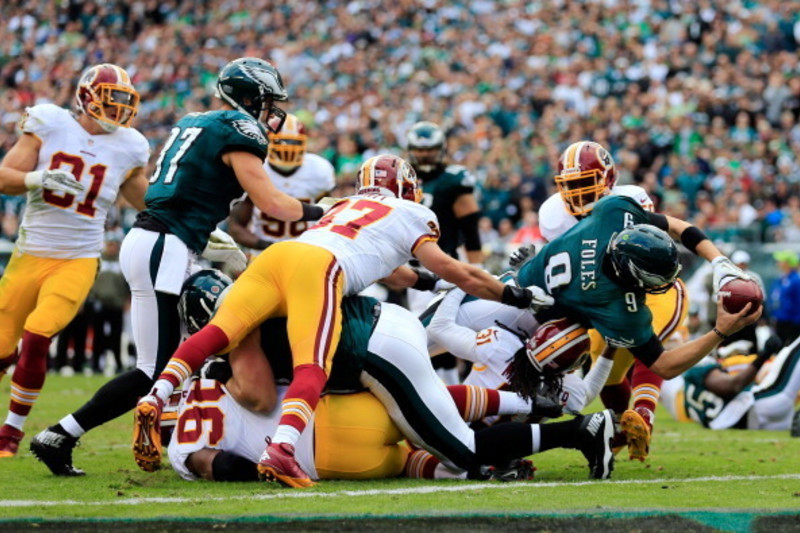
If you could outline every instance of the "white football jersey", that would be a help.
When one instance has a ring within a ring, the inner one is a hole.
[[[345,274],[345,284],[344,295],[355,295],[374,282],[387,276],[411,259],[416,249],[422,244],[429,241],[436,242],[439,236],[439,229],[437,217],[429,208],[411,201],[377,194],[351,196],[339,202],[316,224],[297,238],[297,242],[304,242],[326,249],[335,256]]]
[[[104,228],[108,210],[115,201],[120,187],[133,169],[148,165],[149,145],[143,134],[132,128],[119,128],[114,133],[90,135],[69,111],[51,104],[43,104],[28,108],[20,123],[21,132],[34,134],[42,141],[36,170],[60,168],[69,171],[87,187],[77,196],[39,188],[28,191],[26,208],[16,245],[20,251],[36,256],[67,259],[99,257],[103,242]]]
[[[207,379],[193,379],[188,395],[181,401],[177,423],[168,447],[168,453],[171,466],[183,479],[192,480],[198,479],[185,465],[189,455],[203,448],[218,449],[234,453],[257,464],[266,446],[265,437],[273,435],[278,425],[281,413],[281,403],[289,387],[278,386],[278,399],[275,409],[267,415],[253,413],[240,405],[219,381]],[[314,464],[313,443],[313,419],[306,427],[296,446],[296,459],[305,472],[314,480],[318,478]]]
[[[330,191],[335,187],[335,173],[334,168],[330,162],[316,154],[306,153],[301,166],[291,176],[285,176],[274,169],[266,162],[264,167],[273,184],[281,191],[301,201],[312,203]],[[254,206],[252,214],[251,225],[252,232],[259,238],[272,243],[297,237],[306,230],[308,226],[306,221],[285,222],[274,218],[264,213]]]
[[[475,347],[474,352],[479,358],[479,362],[474,362],[470,372],[464,381],[464,384],[494,389],[498,389],[507,385],[507,381],[503,374],[513,359],[515,353],[524,346],[523,341],[516,335],[499,327],[492,327],[480,331],[475,334]]]
[[[539,209],[539,227],[543,238],[549,242],[558,237],[577,224],[578,219],[568,212],[559,193],[555,193],[548,198]],[[654,208],[653,201],[642,187],[631,185],[618,185],[611,189],[611,194],[629,197],[634,199],[646,210],[652,212]]]

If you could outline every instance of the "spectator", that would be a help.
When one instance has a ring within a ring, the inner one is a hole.
[[[800,275],[798,268],[800,261],[796,252],[787,250],[783,250],[772,254],[782,275],[773,283],[769,293],[769,300],[771,315],[774,320],[775,332],[786,345],[800,335]]]

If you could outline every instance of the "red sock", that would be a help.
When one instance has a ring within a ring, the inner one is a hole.
[[[182,382],[199,369],[208,357],[221,352],[230,342],[227,336],[218,326],[208,325],[182,343],[168,363],[163,372],[159,375],[159,379],[167,380],[175,387],[179,386]]]
[[[426,479],[435,479],[435,468],[440,464],[440,460],[425,450],[417,450],[409,454],[404,470],[404,475],[409,478]]]
[[[615,413],[620,414],[627,410],[630,402],[631,392],[630,384],[626,378],[622,383],[615,385],[607,385],[601,390],[600,395],[602,401],[606,408],[612,409]]]
[[[326,375],[322,368],[314,364],[304,364],[293,368],[293,378],[282,404],[281,417],[278,426],[289,426],[297,430],[297,434],[302,433],[314,412],[327,379]],[[278,437],[277,431],[275,442],[283,442]]]
[[[455,403],[463,419],[468,422],[479,420],[488,416],[498,415],[500,400],[499,391],[492,389],[488,389],[471,385],[452,385],[447,387],[449,392]]]
[[[633,388],[633,407],[645,407],[654,412],[659,399],[661,386],[664,379],[656,374],[644,364],[637,360],[634,365],[631,380],[631,384]]]
[[[20,416],[27,416],[37,399],[45,381],[50,342],[50,338],[25,331],[22,338],[22,346],[16,368],[11,383],[11,398],[8,410]]]

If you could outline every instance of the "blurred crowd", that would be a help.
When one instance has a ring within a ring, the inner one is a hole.
[[[692,221],[715,238],[756,242],[800,242],[800,54],[800,3],[784,1],[566,0],[366,0],[340,1],[210,0],[201,2],[174,0],[5,0],[0,9],[0,156],[15,142],[15,124],[25,106],[49,101],[68,108],[79,73],[90,64],[113,61],[127,69],[142,97],[137,125],[157,151],[172,124],[185,113],[212,106],[213,82],[221,66],[236,56],[251,55],[269,59],[281,70],[290,92],[289,108],[310,125],[312,150],[333,161],[345,194],[361,161],[378,151],[403,152],[405,132],[418,119],[432,120],[447,128],[451,161],[467,166],[478,177],[487,250],[537,239],[536,208],[551,191],[557,154],[570,143],[588,137],[607,146],[617,162],[621,184],[636,183],[648,189],[661,211]],[[3,197],[2,237],[13,241],[22,201]]]

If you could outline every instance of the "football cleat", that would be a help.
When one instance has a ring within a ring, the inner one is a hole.
[[[141,470],[148,472],[153,472],[159,469],[161,465],[162,451],[160,425],[160,420],[162,408],[162,402],[157,396],[150,394],[141,398],[137,404],[134,413],[134,430],[132,447],[135,461]]]
[[[284,486],[292,488],[307,488],[316,485],[297,463],[295,456],[295,449],[293,445],[286,443],[273,443],[268,440],[268,444],[259,461],[257,467],[261,481],[277,482]]]
[[[652,424],[654,420],[654,413],[649,409],[645,407],[635,407],[624,412],[620,419],[621,430],[626,437],[629,453],[630,460],[637,460],[644,462],[649,453],[649,449],[652,432]]]
[[[505,482],[516,481],[529,481],[534,479],[534,473],[536,469],[531,461],[526,459],[517,459],[512,461],[504,468],[498,467],[494,467],[489,474],[489,479]]]
[[[611,442],[615,433],[616,417],[612,410],[607,409],[584,417],[581,421],[579,430],[581,442],[580,449],[589,462],[590,472],[590,478],[597,479],[609,479],[614,465],[614,455],[611,448]]]
[[[30,450],[34,456],[46,465],[54,475],[73,477],[86,475],[83,470],[75,468],[72,463],[72,452],[79,442],[77,438],[59,433],[48,428],[42,431],[33,438],[30,445]]]
[[[0,429],[0,458],[6,458],[15,456],[17,453],[20,441],[24,436],[24,432],[14,427],[7,424],[4,424]]]

